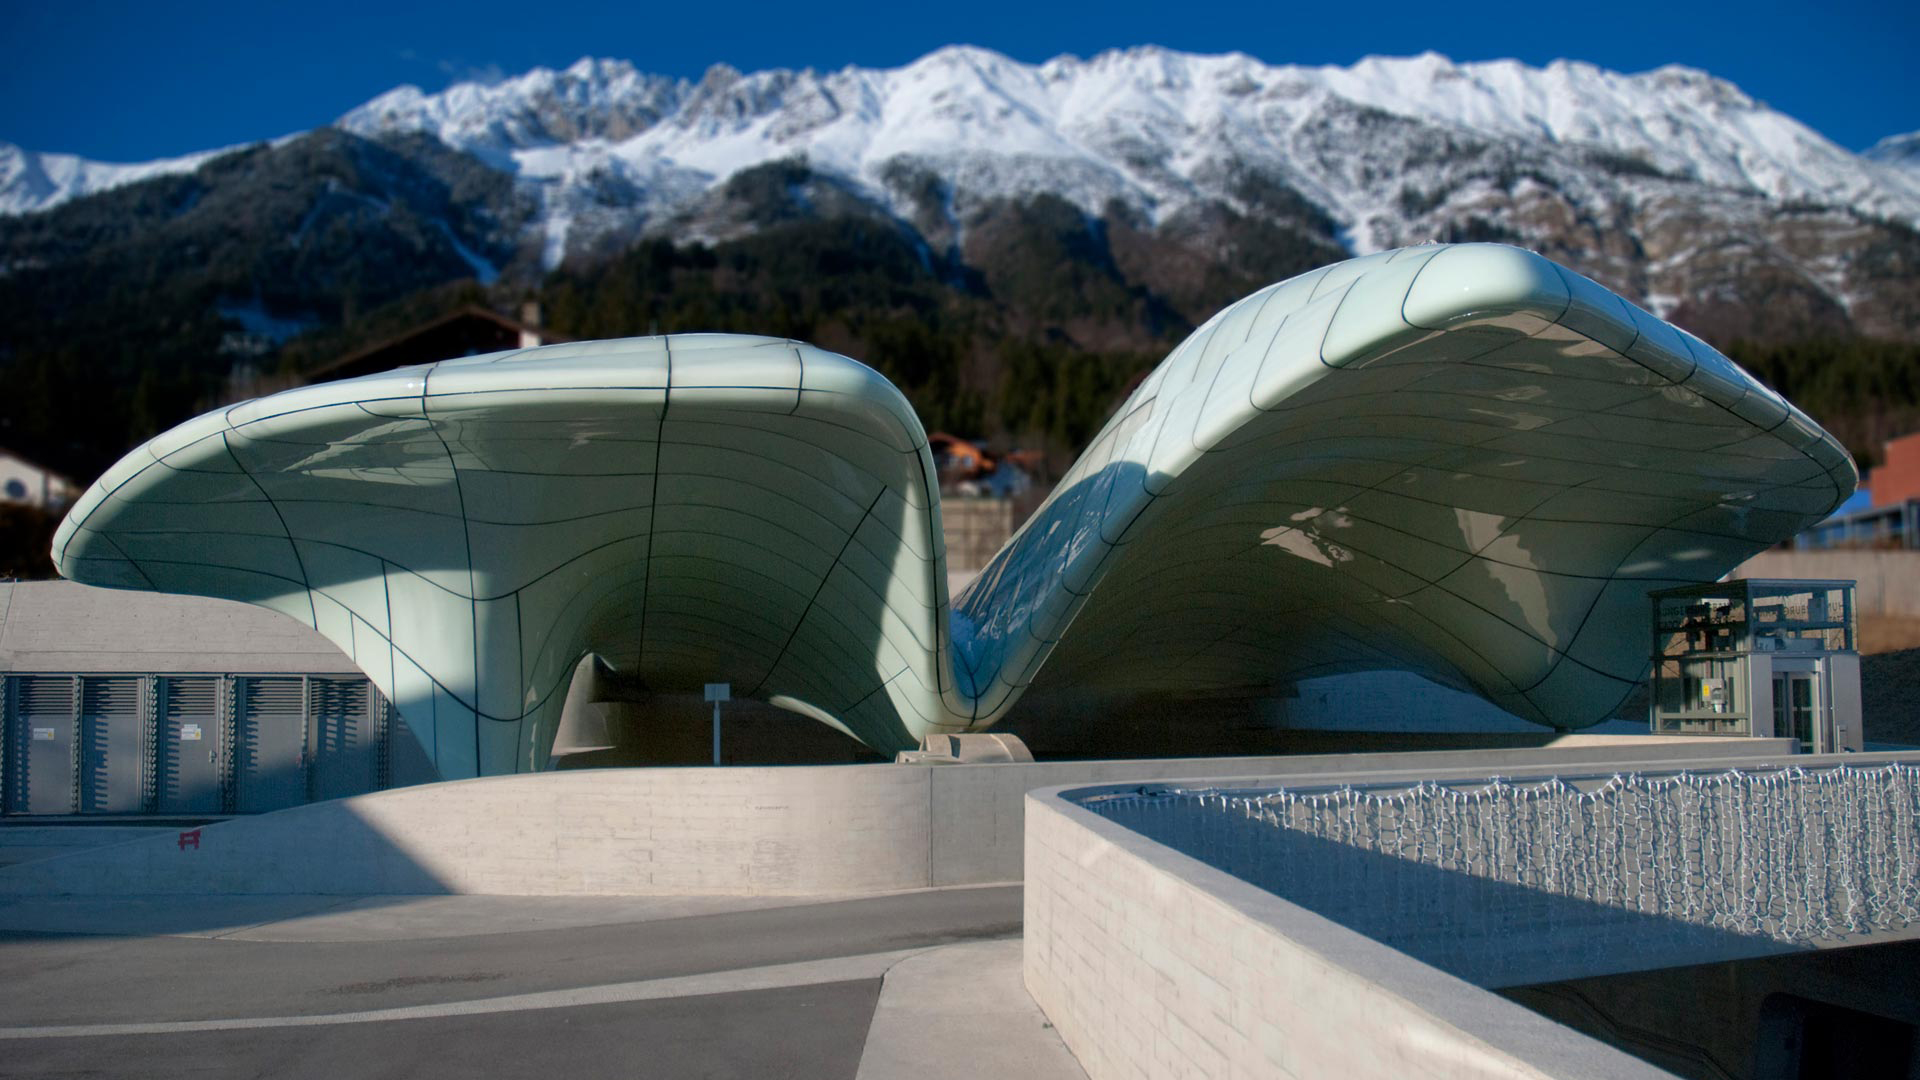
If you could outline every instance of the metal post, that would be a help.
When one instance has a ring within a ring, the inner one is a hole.
[[[709,683],[704,686],[704,699],[713,703],[713,763],[716,767],[721,764],[721,724],[720,707],[721,703],[730,699],[730,683]]]
[[[391,740],[392,716],[390,703],[369,681],[367,685],[368,705],[371,714],[376,748],[376,790],[387,790],[391,785]]]
[[[70,716],[71,722],[69,814],[79,814],[83,807],[83,788],[85,776],[85,742],[83,725],[84,685],[81,677],[76,675],[71,677],[72,698]]]
[[[159,777],[162,765],[160,757],[161,749],[159,705],[160,677],[150,674],[142,678],[142,707],[143,711],[142,734],[142,810],[147,813],[156,813],[158,808]]]
[[[12,767],[14,755],[15,724],[13,700],[14,676],[0,674],[0,814],[12,813],[14,782],[12,776]]]
[[[299,760],[304,782],[303,802],[314,802],[316,778],[314,764],[319,752],[319,738],[318,725],[315,718],[313,679],[309,676],[302,676],[302,728],[303,736]]]
[[[238,760],[237,747],[240,683],[234,675],[221,676],[218,684],[219,694],[217,705],[219,715],[216,721],[221,726],[218,756],[210,749],[210,758],[215,762],[222,803],[222,814],[237,813],[238,781],[235,771]]]

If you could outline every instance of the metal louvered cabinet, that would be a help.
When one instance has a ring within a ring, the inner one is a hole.
[[[234,771],[236,812],[251,813],[282,809],[308,802],[307,753],[306,681],[303,677],[249,677],[236,680],[237,694]]]
[[[218,814],[224,810],[222,745],[224,736],[223,679],[213,676],[173,676],[158,680],[161,699],[158,715],[154,778],[157,812],[177,814]]]
[[[7,758],[11,774],[6,785],[9,797],[7,812],[19,814],[71,814],[75,808],[75,762],[77,723],[77,678],[65,676],[15,676],[7,727],[11,741]]]
[[[370,683],[366,679],[317,677],[309,680],[309,710],[313,734],[311,793],[314,800],[340,798],[374,791],[379,785],[379,740],[374,709],[376,704]]]
[[[83,813],[132,814],[145,810],[146,725],[142,699],[145,680],[138,676],[82,677],[80,721],[81,757],[79,810]]]

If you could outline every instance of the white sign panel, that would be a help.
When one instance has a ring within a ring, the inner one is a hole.
[[[188,723],[181,726],[180,733],[180,741],[202,741],[202,729],[200,725]]]
[[[51,727],[34,727],[32,730],[32,739],[35,741],[55,741],[57,737],[56,729]]]
[[[724,702],[730,700],[730,683],[710,683],[705,685],[705,695],[704,700],[710,702]]]

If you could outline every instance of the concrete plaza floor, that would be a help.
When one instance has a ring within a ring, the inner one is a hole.
[[[302,896],[30,898],[0,901],[0,1073],[10,1076],[552,1077],[556,1076],[942,1078],[987,1077],[1082,1080],[1083,1074],[1020,983],[1020,887],[995,886],[928,890],[816,902],[756,898],[320,897]]]

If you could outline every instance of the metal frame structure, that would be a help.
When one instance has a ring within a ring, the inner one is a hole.
[[[237,711],[239,682],[256,680],[301,679],[303,705],[308,744],[298,764],[303,773],[298,802],[313,801],[317,794],[314,776],[320,758],[312,742],[318,717],[311,688],[319,681],[347,681],[367,686],[367,737],[361,744],[372,756],[368,790],[382,790],[391,785],[391,727],[386,699],[359,673],[316,674],[310,673],[280,674],[272,672],[155,674],[119,671],[84,672],[8,671],[0,674],[0,798],[0,813],[22,814],[26,792],[17,788],[24,778],[15,759],[31,735],[21,728],[16,683],[30,679],[64,679],[70,682],[73,735],[68,745],[67,814],[83,814],[103,812],[87,804],[88,770],[99,766],[88,758],[101,724],[88,722],[86,688],[89,682],[138,679],[141,734],[136,762],[139,806],[124,813],[160,813],[162,772],[170,751],[162,712],[166,690],[173,680],[212,681],[216,688],[213,721],[220,729],[206,735],[219,746],[213,772],[218,788],[217,806],[205,812],[224,814],[240,812],[237,741],[242,726]]]
[[[1703,736],[1799,737],[1806,754],[1863,750],[1864,744],[1854,581],[1833,579],[1740,579],[1654,591],[1650,594],[1653,650],[1648,702],[1649,725],[1652,733]],[[1802,694],[1799,723],[1783,693],[1795,688]]]

